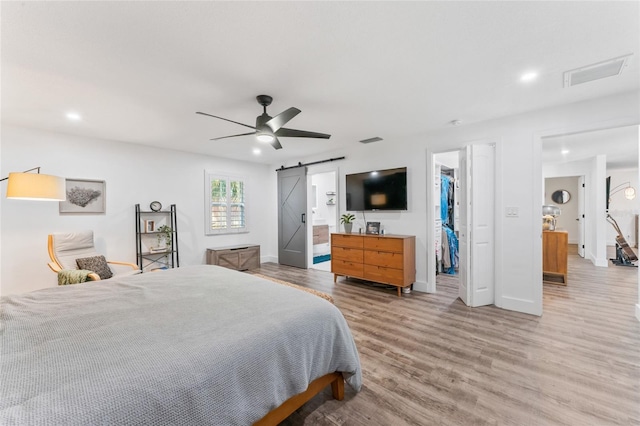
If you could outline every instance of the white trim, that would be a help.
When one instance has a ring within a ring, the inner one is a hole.
[[[639,303],[635,305],[635,316],[638,321],[640,321],[640,303]]]

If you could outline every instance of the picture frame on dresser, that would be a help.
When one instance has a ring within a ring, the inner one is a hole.
[[[365,233],[367,234],[374,235],[378,235],[380,232],[380,222],[367,222],[366,225]]]

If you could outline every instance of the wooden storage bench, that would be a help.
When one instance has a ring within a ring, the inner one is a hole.
[[[212,265],[217,265],[236,270],[245,270],[254,269],[260,267],[260,246],[253,244],[239,245],[207,249],[206,260],[207,264]]]

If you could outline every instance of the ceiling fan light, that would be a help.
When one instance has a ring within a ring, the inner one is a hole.
[[[261,142],[269,143],[273,141],[274,140],[274,136],[267,133],[261,133],[257,135],[257,140]]]

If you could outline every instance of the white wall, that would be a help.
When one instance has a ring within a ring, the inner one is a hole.
[[[41,172],[71,178],[106,180],[106,213],[98,215],[59,215],[57,202],[7,200],[4,196],[6,181],[0,187],[4,195],[0,198],[2,251],[1,255],[0,292],[4,295],[29,291],[57,285],[56,275],[48,269],[47,238],[48,233],[88,229],[94,230],[97,248],[109,259],[135,262],[135,228],[134,205],[138,203],[144,208],[153,200],[159,200],[165,208],[172,204],[177,204],[180,258],[180,266],[205,263],[205,248],[240,243],[260,243],[263,261],[277,259],[277,253],[269,243],[278,235],[265,223],[275,223],[275,185],[267,184],[276,173],[273,169],[263,165],[229,160],[112,141],[83,138],[16,127],[2,126],[1,168],[3,177],[10,171],[21,171],[36,166],[42,166]],[[204,170],[243,176],[247,178],[248,216],[250,233],[233,235],[204,236]]]
[[[555,205],[561,209],[561,213],[556,219],[556,230],[566,230],[568,233],[569,244],[577,244],[579,240],[578,204],[579,201],[578,184],[579,177],[573,177],[567,177],[549,178],[545,179],[545,205]],[[558,190],[564,190],[568,191],[571,197],[567,203],[562,204],[558,204],[553,201],[551,197],[553,193]]]
[[[433,187],[433,172],[429,160],[434,153],[457,149],[474,142],[492,142],[496,144],[496,265],[496,305],[505,308],[540,315],[542,311],[542,255],[540,207],[543,195],[542,162],[542,137],[569,132],[636,124],[640,123],[639,91],[480,123],[447,128],[401,140],[386,140],[368,145],[354,144],[326,155],[297,159],[296,161],[308,162],[345,155],[346,159],[338,163],[340,168],[340,211],[344,213],[344,175],[379,168],[408,167],[409,210],[405,212],[383,213],[367,213],[367,220],[381,221],[388,233],[415,235],[417,247],[417,280],[413,290],[435,291],[435,283],[427,282],[427,267],[434,271],[435,261],[433,227],[426,225],[434,222],[433,199],[427,196],[427,188]],[[518,207],[520,217],[505,219],[503,213],[506,206]],[[356,227],[363,226],[362,216],[359,212]]]
[[[637,245],[635,226],[635,216],[639,214],[640,202],[640,189],[638,185],[638,168],[631,170],[608,170],[606,175],[611,176],[611,189],[626,182],[630,182],[631,186],[636,190],[636,197],[632,200],[626,199],[622,190],[611,197],[609,208],[609,213],[616,221],[629,245],[633,247]],[[612,225],[607,226],[607,245],[615,246],[615,239],[617,233]]]

